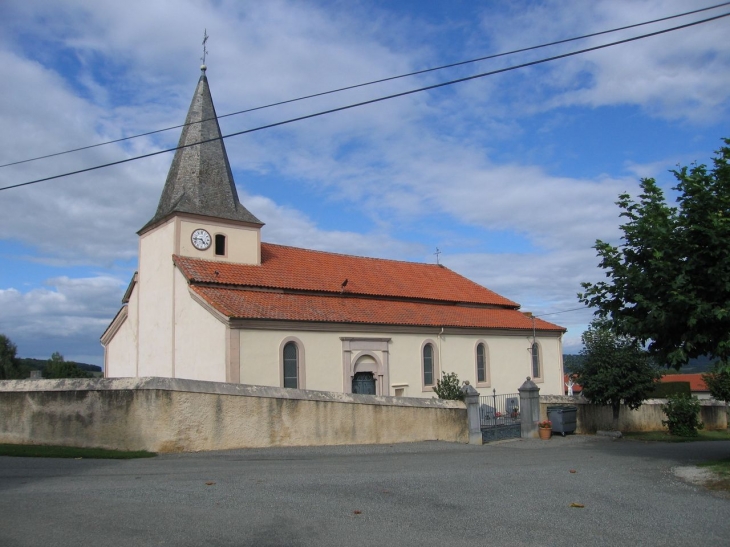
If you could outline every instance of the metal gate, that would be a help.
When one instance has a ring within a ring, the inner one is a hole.
[[[519,394],[510,394],[496,395],[496,388],[491,396],[480,396],[480,419],[483,443],[509,438],[519,438],[521,434],[521,419]]]

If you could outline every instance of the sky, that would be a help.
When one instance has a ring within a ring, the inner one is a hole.
[[[615,203],[622,191],[637,196],[641,177],[655,177],[672,201],[673,168],[695,162],[709,164],[730,130],[730,17],[650,38],[226,139],[227,150],[242,204],[264,222],[263,241],[342,253],[430,263],[440,263],[568,329],[563,339],[565,353],[577,353],[592,311],[579,308],[580,283],[603,279],[594,247],[597,238],[619,245],[621,220]],[[0,165],[183,124],[200,72],[203,33],[207,30],[207,75],[218,115],[402,74],[629,25],[718,4],[720,0],[523,0],[503,1],[267,0],[128,0],[124,2],[68,0],[4,0],[0,4],[0,129]],[[101,335],[122,304],[120,300],[137,266],[138,231],[154,214],[172,157],[170,153],[0,192],[0,330],[18,346],[18,356],[45,359],[57,350],[70,360],[102,365]],[[221,130],[226,134],[652,32],[730,11],[728,5],[702,14],[382,83],[220,119]],[[176,146],[180,128],[77,152],[0,168],[0,188]]]

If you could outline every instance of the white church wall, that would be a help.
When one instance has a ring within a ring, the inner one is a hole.
[[[339,334],[334,332],[324,332],[245,329],[240,329],[240,336],[240,381],[244,384],[274,386],[282,386],[280,354],[283,350],[283,344],[289,340],[295,341],[303,350],[304,385],[306,389],[342,392],[342,352]]]
[[[441,371],[457,373],[460,380],[469,380],[483,396],[491,393],[493,387],[499,393],[515,393],[531,372],[530,348],[532,336],[499,334],[443,334],[439,341],[439,332],[427,333],[399,333],[385,332],[277,330],[240,329],[240,381],[244,384],[272,386],[281,386],[281,352],[285,341],[294,340],[303,348],[305,389],[332,391],[349,391],[345,374],[342,338],[364,341],[370,339],[390,339],[387,358],[380,351],[364,352],[353,351],[351,357],[354,363],[358,354],[372,354],[379,362],[387,361],[388,369],[385,378],[387,384],[381,394],[426,398],[434,397],[433,390],[422,385],[422,349],[425,342],[433,342],[437,357],[436,378],[440,378]],[[561,342],[558,336],[537,336],[542,352],[543,379],[539,384],[542,394],[562,394],[562,371]],[[477,386],[475,346],[478,340],[484,341],[489,349],[490,386]]]
[[[138,284],[140,312],[139,317],[139,359],[138,376],[155,376],[168,377],[172,376],[173,342],[173,268],[172,255],[174,251],[175,232],[173,219],[141,236],[140,241],[139,280]]]
[[[226,326],[191,297],[186,279],[176,267],[174,273],[175,301],[174,305],[175,317],[174,333],[175,341],[174,377],[208,381],[226,382]]]
[[[105,354],[104,371],[105,377],[132,377],[136,376],[136,317],[129,317],[129,306],[120,312],[124,314],[125,318],[113,337],[105,347]]]

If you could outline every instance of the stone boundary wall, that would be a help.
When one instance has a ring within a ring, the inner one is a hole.
[[[159,452],[199,451],[257,447],[362,444],[384,444],[436,440],[465,443],[469,441],[466,408],[463,402],[412,398],[360,395],[165,378],[117,378],[111,379],[20,380],[0,381],[0,443],[29,444],[45,444]]]
[[[540,397],[540,420],[547,420],[547,407],[555,405],[572,405],[577,407],[577,434],[593,434],[599,430],[608,430],[613,428],[612,409],[607,406],[594,405],[579,396],[554,396],[546,395]],[[662,405],[666,403],[666,399],[649,399],[637,410],[631,410],[626,406],[622,406],[619,418],[619,430],[625,432],[658,431],[666,430],[661,421],[667,419],[662,410]],[[723,430],[728,428],[727,409],[725,403],[712,400],[700,400],[701,410],[701,419],[707,430]]]

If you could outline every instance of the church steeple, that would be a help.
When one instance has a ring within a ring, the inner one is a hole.
[[[175,212],[196,214],[228,220],[241,221],[262,226],[261,222],[240,203],[216,115],[205,71],[203,64],[201,75],[191,103],[178,145],[183,147],[176,151],[155,215],[139,232],[141,234]],[[211,140],[202,144],[196,143]]]

